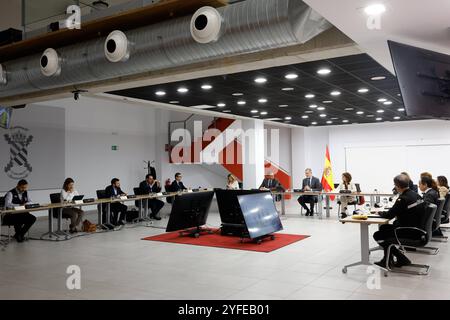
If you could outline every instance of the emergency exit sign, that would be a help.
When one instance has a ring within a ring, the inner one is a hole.
[[[119,149],[117,145],[112,145],[111,148],[112,151],[117,151]]]

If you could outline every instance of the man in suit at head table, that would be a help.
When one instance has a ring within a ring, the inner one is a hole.
[[[263,180],[259,188],[260,190],[265,191],[263,190],[278,191],[284,191],[284,189],[279,181],[275,177],[273,173],[274,172],[268,172],[266,176]],[[279,194],[274,198],[277,202],[281,200],[281,195]]]
[[[140,183],[139,187],[142,194],[148,194],[157,193],[161,192],[161,186],[159,181],[155,179],[151,174],[147,174],[145,180]],[[148,199],[147,201],[148,207],[151,211],[150,218],[157,220],[161,220],[161,217],[158,216],[159,211],[161,210],[164,205],[164,202],[160,200],[155,198],[156,199]]]
[[[302,187],[301,192],[313,191],[322,191],[322,187],[321,183],[319,179],[313,176],[312,169],[308,168],[305,171],[305,178],[302,182]],[[306,211],[306,216],[314,216],[314,205],[317,200],[317,196],[313,195],[303,195],[298,198],[299,203]],[[306,206],[309,202],[310,208]]]
[[[110,208],[112,218],[111,223],[115,226],[125,225],[126,221],[126,215],[128,208],[125,204],[119,202],[111,203]],[[120,184],[120,180],[117,178],[113,178],[110,185],[105,188],[105,193],[108,198],[117,198],[121,196],[126,196],[126,193],[121,190]],[[104,220],[107,217],[103,217]]]
[[[175,179],[170,186],[170,192],[177,192],[187,190],[182,181],[182,177],[181,173],[177,172],[175,175]]]

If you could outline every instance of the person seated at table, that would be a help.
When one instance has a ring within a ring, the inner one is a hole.
[[[439,193],[439,197],[442,199],[446,197],[449,191],[448,181],[446,177],[444,176],[438,176],[437,179],[437,184]]]
[[[19,244],[25,240],[25,235],[35,222],[36,221],[36,217],[28,212],[23,212],[21,213],[11,213],[4,215],[3,220],[3,225],[12,226],[10,225],[14,225],[15,233],[14,237]],[[23,180],[19,180],[16,187],[8,192],[5,197],[5,208],[10,209],[32,203],[31,198],[28,193],[28,181],[21,179]]]
[[[182,177],[181,173],[177,172],[175,175],[175,180],[171,183],[170,188],[169,187],[170,192],[177,192],[186,190],[189,189],[185,187],[182,181]]]
[[[422,197],[425,202],[431,203],[437,205],[439,197],[439,193],[436,190],[432,189],[433,185],[433,181],[429,176],[425,175],[423,176],[422,176],[419,182],[419,188],[422,193]]]
[[[126,225],[126,214],[129,208],[124,204],[120,202],[114,202],[110,204],[111,222],[114,226]],[[117,198],[121,196],[126,196],[127,194],[123,192],[120,186],[120,180],[117,178],[113,178],[110,185],[105,188],[105,193],[106,197],[111,198]]]
[[[302,184],[301,192],[312,191],[321,191],[322,187],[321,183],[319,179],[313,176],[312,169],[308,168],[305,171],[305,179],[303,179]],[[314,205],[317,200],[317,196],[311,195],[302,195],[297,200],[302,207],[306,210],[306,216],[314,216]],[[309,202],[310,208],[306,206]]]
[[[433,178],[432,174],[428,172],[424,172],[420,174],[420,178],[424,177],[428,177],[432,180],[432,184],[431,188],[436,191],[439,192],[438,188],[437,183]]]
[[[73,207],[66,207],[62,209],[62,218],[66,219],[70,219],[71,221],[69,228],[69,233],[74,233],[78,232],[77,228],[81,223],[84,215],[84,211],[79,208]],[[80,195],[74,187],[74,180],[71,178],[67,178],[64,182],[62,188],[60,198],[61,196],[61,202],[72,202],[74,196]]]
[[[239,184],[237,179],[234,175],[230,174],[228,174],[227,178],[227,182],[226,189],[231,190],[236,190],[240,189]]]
[[[374,233],[373,237],[378,244],[384,249],[384,255],[382,259],[374,264],[386,269],[386,262],[388,262],[388,266],[402,267],[411,264],[411,261],[396,248],[395,247],[391,248],[390,255],[391,256],[387,257],[387,250],[390,245],[397,242],[394,230],[400,227],[420,227],[423,216],[423,210],[420,210],[418,205],[423,202],[422,198],[415,192],[409,188],[409,179],[406,175],[400,174],[394,178],[394,184],[399,196],[392,207],[386,212],[379,212],[379,215],[383,218],[396,220],[391,224],[381,225],[378,231]],[[395,256],[396,261],[393,260]]]
[[[157,193],[161,192],[161,185],[159,181],[155,179],[151,174],[147,174],[145,180],[140,183],[139,187],[142,194],[146,194]],[[157,220],[162,220],[158,215],[159,211],[164,207],[164,202],[160,200],[155,198],[156,199],[146,199],[148,207],[151,211],[150,218]]]
[[[263,180],[259,188],[261,190],[268,190],[275,191],[283,187],[281,185],[280,183],[275,177],[273,173],[274,172],[268,172],[266,176]]]
[[[350,181],[352,181],[352,177],[350,173],[346,172],[342,174],[342,181],[337,188],[337,191],[346,190],[350,191],[351,192],[355,192],[357,191],[355,185]],[[354,196],[343,195],[339,197],[341,216],[343,218],[347,217],[347,208],[349,203],[357,202],[356,201],[356,197]]]

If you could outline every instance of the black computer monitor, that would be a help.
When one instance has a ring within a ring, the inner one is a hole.
[[[166,232],[184,230],[192,228],[196,228],[200,232],[200,227],[205,225],[214,194],[211,190],[210,192],[186,193],[175,196],[168,224],[166,228]]]
[[[275,232],[282,230],[283,228],[282,224],[275,206],[273,198],[270,192],[264,192],[264,193],[245,195],[238,196],[238,200],[240,205],[248,232],[249,237],[252,239],[258,239],[270,235]]]
[[[264,191],[256,190],[233,190],[215,189],[216,196],[218,208],[221,219],[222,224],[229,224],[236,225],[245,224],[244,218],[242,214],[241,208],[237,196],[244,195],[260,193]]]
[[[440,53],[395,42],[388,41],[391,55],[407,116],[428,117],[450,119],[450,55]]]

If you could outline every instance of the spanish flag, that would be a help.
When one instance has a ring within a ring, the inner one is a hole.
[[[334,190],[333,172],[332,171],[331,162],[328,145],[326,147],[325,162],[324,169],[321,181],[322,185],[324,191],[329,192],[333,190]],[[335,196],[330,196],[330,200],[334,200]]]

